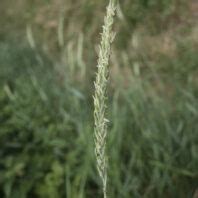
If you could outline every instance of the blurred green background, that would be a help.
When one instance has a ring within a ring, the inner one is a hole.
[[[99,178],[95,166],[95,161],[93,139],[93,101],[92,96],[94,92],[93,82],[95,78],[98,46],[107,0],[1,0],[0,5],[0,156],[0,197],[5,198],[96,198],[102,197]],[[120,198],[188,198],[197,197],[196,192],[198,188],[198,22],[198,2],[194,0],[124,0],[119,2],[115,26],[117,34],[113,47],[111,56],[108,110],[109,125],[108,146],[109,171],[108,186],[109,197]]]

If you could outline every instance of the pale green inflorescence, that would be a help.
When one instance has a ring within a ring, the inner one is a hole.
[[[111,43],[113,42],[114,36],[115,35],[112,29],[116,7],[116,1],[114,0],[110,0],[109,4],[107,8],[107,13],[104,19],[104,23],[101,41],[99,49],[99,51],[98,66],[97,64],[98,69],[96,77],[96,80],[94,84],[95,85],[94,106],[95,131],[95,151],[97,163],[97,168],[100,176],[102,180],[104,197],[105,198],[107,197],[107,158],[105,149],[106,145],[107,129],[107,124],[108,120],[105,118],[106,104],[106,100],[107,96],[106,95],[107,83],[109,74],[109,70],[108,67],[111,50]]]

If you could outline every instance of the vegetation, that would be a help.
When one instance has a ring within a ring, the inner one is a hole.
[[[2,0],[0,4],[1,17],[0,22],[1,27],[0,32],[0,197],[13,198],[59,198],[66,197],[71,198],[102,197],[100,182],[95,165],[93,137],[94,133],[93,105],[94,81],[95,77],[98,47],[93,43],[99,43],[99,34],[102,24],[105,8],[107,1],[94,1],[90,0],[74,1],[67,0],[58,4],[56,0],[42,1],[28,1],[22,0],[14,7],[10,1]],[[198,138],[197,134],[198,124],[198,91],[197,70],[198,61],[197,52],[198,48],[197,35],[198,29],[196,17],[191,10],[191,1],[174,0],[166,1],[151,0],[133,1],[127,0],[119,3],[115,28],[118,33],[112,51],[107,106],[109,124],[107,149],[109,164],[108,173],[109,197],[140,198],[192,197],[197,188],[198,174]]]
[[[104,19],[104,23],[99,50],[98,61],[98,66],[97,64],[98,69],[96,77],[95,85],[94,106],[94,116],[95,126],[94,130],[95,134],[95,143],[96,165],[100,176],[102,181],[103,190],[104,198],[108,197],[107,196],[107,161],[106,146],[107,140],[106,142],[107,136],[107,126],[108,120],[105,118],[106,114],[106,108],[107,108],[106,104],[107,94],[106,92],[109,75],[109,62],[111,51],[111,45],[114,39],[115,34],[112,31],[115,13],[117,4],[115,0],[110,0],[105,18]]]

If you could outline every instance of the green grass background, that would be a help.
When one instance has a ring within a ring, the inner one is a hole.
[[[93,97],[94,89],[93,82],[95,78],[97,54],[103,18],[108,1],[76,0],[57,1],[53,0],[40,1],[10,0],[1,0],[0,5],[1,16],[0,25],[0,197],[11,198],[77,198],[102,197],[100,182],[95,165],[93,138]],[[198,55],[198,44],[197,39],[198,31],[197,16],[191,8],[196,6],[193,1],[171,0],[125,0],[119,4],[115,27],[117,34],[113,47],[111,60],[108,107],[109,130],[108,135],[108,151],[109,168],[108,189],[109,197],[120,198],[192,198],[198,186]]]

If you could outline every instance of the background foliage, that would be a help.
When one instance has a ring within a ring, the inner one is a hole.
[[[41,1],[9,0],[1,0],[0,6],[1,16],[0,23],[1,27],[0,32],[0,197],[13,198],[29,198],[33,197],[50,198],[66,197],[70,198],[101,197],[100,182],[97,174],[93,149],[93,81],[95,77],[97,45],[107,1],[75,0],[57,1],[53,0]],[[178,197],[183,198],[192,197],[198,186],[198,138],[197,134],[198,124],[198,61],[197,52],[198,48],[197,37],[198,32],[196,2],[192,1],[172,0],[136,0],[132,1],[128,0],[119,3],[115,29],[117,33],[111,57],[108,116],[110,121],[108,149],[109,159],[109,197],[134,197],[139,198]]]

